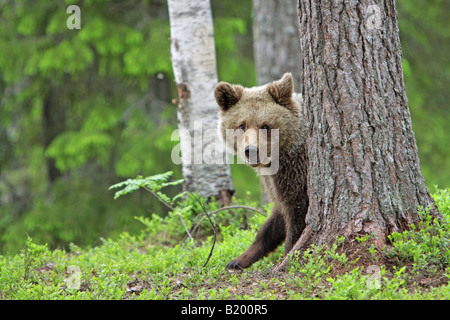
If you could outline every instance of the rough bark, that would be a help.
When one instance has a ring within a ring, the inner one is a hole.
[[[169,0],[168,4],[171,33],[171,55],[174,74],[178,90],[178,97],[177,101],[181,152],[182,156],[182,172],[185,180],[184,189],[192,192],[199,191],[200,195],[208,198],[214,196],[226,204],[230,199],[234,191],[229,165],[224,163],[223,148],[217,136],[218,108],[213,94],[215,86],[218,82],[215,55],[213,24],[209,0]],[[204,152],[211,149],[212,144],[217,144],[216,153],[213,161],[205,161]],[[203,136],[204,132],[214,133],[214,135]]]
[[[433,214],[440,215],[427,187],[422,174],[404,86],[401,49],[396,8],[393,0],[361,1],[313,1],[299,0],[299,13],[304,87],[303,94],[310,128],[307,144],[309,161],[308,180],[309,207],[306,219],[306,228],[292,250],[304,250],[311,243],[317,244],[332,243],[340,234],[349,237],[362,234],[375,234],[377,246],[383,246],[391,232],[401,232],[420,219],[418,207],[429,208]]]

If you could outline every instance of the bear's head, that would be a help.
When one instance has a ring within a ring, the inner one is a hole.
[[[261,86],[250,88],[245,88],[239,85],[232,85],[222,81],[216,86],[214,94],[219,107],[219,130],[227,149],[245,160],[247,164],[255,168],[270,166],[275,157],[274,151],[281,155],[304,142],[303,108],[301,95],[293,93],[293,81],[290,73],[286,73],[280,80]]]

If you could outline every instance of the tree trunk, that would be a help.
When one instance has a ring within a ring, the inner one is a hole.
[[[178,90],[178,112],[180,143],[182,158],[182,170],[185,181],[184,186],[185,190],[193,192],[198,191],[200,195],[207,198],[214,196],[224,204],[229,202],[234,191],[229,165],[224,163],[224,147],[217,135],[218,109],[213,93],[215,86],[218,82],[216,64],[212,16],[209,0],[169,0],[168,4],[171,33],[171,55],[174,74]]]
[[[295,91],[299,93],[302,89],[301,84],[301,65],[297,64],[300,59],[299,25],[297,11],[295,6],[296,0],[288,0],[292,4],[288,5],[285,0],[253,0],[253,33],[254,55],[258,85],[262,85],[281,78],[286,72],[290,72],[293,78]]]
[[[44,101],[43,106],[42,124],[43,130],[43,140],[44,149],[47,149],[53,140],[60,134],[65,131],[66,106],[65,105],[64,88],[59,88],[53,85],[49,85],[48,93]],[[46,159],[47,170],[49,182],[51,184],[62,175],[61,171],[56,166],[56,159],[48,157]],[[64,83],[68,83],[65,80]]]
[[[309,161],[308,170],[308,185],[309,207],[306,219],[307,226],[292,250],[305,250],[310,243],[319,244],[331,243],[340,235],[351,238],[363,234],[375,234],[375,245],[381,247],[385,244],[390,233],[404,231],[412,223],[419,220],[418,207],[430,208],[432,214],[438,216],[439,212],[426,186],[422,175],[404,87],[401,49],[396,8],[393,0],[359,1],[311,1],[299,0],[299,11],[304,87],[303,93],[310,132],[307,144]]]

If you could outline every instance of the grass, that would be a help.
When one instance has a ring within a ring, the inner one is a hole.
[[[262,215],[242,209],[218,212],[215,216],[215,222],[220,228],[217,233],[213,253],[206,266],[202,268],[211,250],[214,238],[211,224],[205,219],[191,241],[179,219],[183,219],[189,229],[199,221],[201,209],[195,201],[177,205],[190,210],[173,211],[165,218],[155,216],[137,219],[143,223],[142,234],[123,233],[118,239],[103,239],[100,246],[89,248],[81,248],[73,244],[66,250],[51,250],[44,244],[37,244],[29,237],[23,250],[19,254],[11,256],[0,256],[0,299],[5,300],[176,300],[223,300],[335,299],[450,299],[449,276],[450,249],[450,190],[439,190],[433,195],[443,217],[441,221],[433,220],[426,212],[422,212],[423,220],[409,231],[390,235],[391,244],[381,249],[374,248],[371,235],[351,239],[339,238],[333,246],[313,246],[300,257],[303,263],[292,263],[285,273],[272,273],[271,269],[282,255],[282,248],[245,271],[233,272],[224,269],[225,264],[238,255],[250,245],[259,227],[266,220]]]

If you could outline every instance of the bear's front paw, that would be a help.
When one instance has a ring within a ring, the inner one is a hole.
[[[226,265],[226,269],[234,269],[241,270],[244,268],[239,264],[239,260],[235,259],[236,260],[233,260]]]

